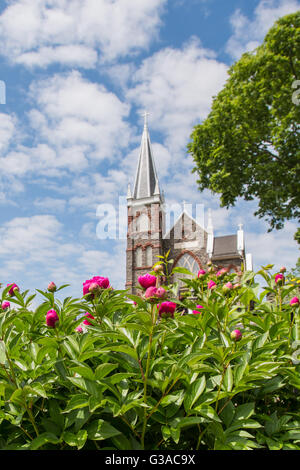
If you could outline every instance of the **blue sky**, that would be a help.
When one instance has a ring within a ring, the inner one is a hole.
[[[185,150],[193,127],[209,114],[212,99],[222,88],[226,80],[228,67],[246,51],[258,46],[276,19],[299,9],[299,0],[59,0],[11,0],[0,3],[0,79],[6,83],[6,103],[0,106],[0,283],[16,282],[23,289],[45,288],[51,280],[57,284],[71,283],[68,294],[81,295],[82,282],[94,275],[108,276],[114,287],[123,288],[125,280],[125,240],[98,240],[96,231],[100,218],[95,214],[99,204],[112,204],[117,207],[120,196],[125,196],[128,182],[133,183],[143,125],[142,111],[148,109],[150,134],[160,182],[168,203],[203,203],[205,210],[212,208],[215,235],[235,234],[238,223],[244,223],[246,251],[253,254],[254,268],[269,263],[294,267],[299,251],[293,237],[298,224],[289,221],[283,230],[267,233],[267,223],[254,217],[255,203],[239,201],[231,210],[220,209],[219,199],[208,191],[198,193],[195,174],[191,174],[193,163]]]

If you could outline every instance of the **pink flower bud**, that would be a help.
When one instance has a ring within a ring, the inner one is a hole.
[[[57,312],[54,310],[52,309],[48,311],[46,315],[46,323],[48,327],[54,328],[56,327],[56,323],[60,320],[59,319]]]
[[[94,319],[94,316],[92,315],[88,312],[86,312],[85,315],[87,318]],[[93,324],[88,321],[88,320],[84,320],[83,323],[85,325],[91,325]]]
[[[77,332],[82,333],[83,332],[83,328],[79,325],[76,329]]]
[[[6,309],[10,308],[10,302],[6,301],[4,301],[1,306],[2,310],[8,310]]]
[[[284,283],[284,277],[282,273],[280,273],[276,275],[275,278],[275,283],[279,285],[283,285]]]
[[[224,293],[226,293],[233,289],[233,286],[231,282],[229,282],[225,284],[222,289]]]
[[[216,288],[217,285],[216,284],[214,281],[210,280],[207,285],[209,290]]]
[[[144,275],[139,277],[138,280],[139,284],[145,289],[146,289],[149,287],[155,287],[156,285],[157,280],[156,276],[155,276],[148,273]]]
[[[144,295],[145,299],[155,302],[158,300],[156,299],[163,299],[166,297],[167,293],[165,289],[161,287],[159,288],[157,288],[152,286],[148,288],[147,288],[145,293]]]
[[[231,332],[231,338],[235,341],[240,341],[242,337],[242,334],[240,330],[236,329]]]
[[[11,287],[8,292],[8,293],[11,297],[15,295],[14,294],[16,290],[19,291],[19,287],[16,284],[12,283],[11,284],[7,284],[7,288],[8,286],[12,286]]]
[[[295,306],[299,305],[300,301],[298,297],[294,297],[290,300],[290,304],[291,306],[295,305]]]
[[[206,273],[206,271],[202,269],[201,268],[198,272],[198,278],[203,277]]]
[[[154,272],[159,273],[163,273],[164,268],[163,267],[162,265],[158,265],[153,268]]]
[[[166,301],[167,302],[162,302],[159,306],[158,304],[159,310],[159,317],[163,318],[167,318],[170,317],[174,318],[174,313],[176,308],[176,304],[174,302]]]
[[[47,289],[48,289],[49,292],[55,292],[57,288],[54,282],[50,282]]]
[[[223,268],[217,272],[216,275],[218,277],[225,275],[228,271],[226,268]]]
[[[280,273],[285,273],[286,271],[286,266],[285,268],[284,266],[280,268]]]
[[[233,289],[237,289],[241,288],[241,284],[239,283],[237,283],[233,285]]]
[[[92,279],[88,280],[86,280],[83,284],[83,295],[91,294],[89,289],[91,284],[95,284],[94,283],[98,285],[100,289],[106,289],[110,287],[109,279],[104,277],[98,276],[94,276]]]
[[[199,305],[197,305],[196,308],[196,310],[193,310],[193,313],[194,315],[202,313],[198,310],[205,308],[203,306]]]

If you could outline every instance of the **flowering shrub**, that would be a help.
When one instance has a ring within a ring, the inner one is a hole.
[[[64,286],[37,290],[44,300],[35,311],[30,306],[34,296],[15,288],[10,285],[3,289],[0,313],[0,449],[120,449],[124,450],[143,449],[159,450],[174,449],[193,450],[300,449],[299,396],[300,385],[299,284],[286,285],[284,278],[269,274],[271,267],[264,267],[257,273],[248,272],[233,274],[219,273],[211,263],[203,273],[184,280],[187,289],[178,301],[175,284],[162,285],[163,273],[162,267],[170,261],[162,259],[158,268],[139,281],[144,290],[139,296],[129,295],[127,291],[112,290],[107,279],[99,276],[84,282],[83,298],[58,300],[56,295]],[[144,292],[151,287],[164,290],[153,290],[148,298]],[[262,289],[256,280],[260,274],[265,285]],[[174,268],[174,272],[189,274],[184,268]]]

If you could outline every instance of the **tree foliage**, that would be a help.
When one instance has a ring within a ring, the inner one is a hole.
[[[222,91],[214,98],[210,114],[202,124],[195,126],[188,149],[195,162],[194,171],[199,174],[198,184],[201,191],[207,188],[220,195],[221,205],[227,207],[234,205],[238,197],[248,200],[258,199],[258,209],[254,214],[267,219],[271,228],[282,228],[286,219],[299,218],[300,194],[299,178],[300,174],[300,143],[299,126],[300,108],[295,87],[300,88],[300,45],[300,12],[280,18],[267,34],[262,45],[252,52],[244,54],[229,70],[229,77]]]

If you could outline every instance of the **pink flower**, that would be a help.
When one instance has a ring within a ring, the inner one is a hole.
[[[76,329],[77,332],[82,333],[83,332],[83,328],[79,325]]]
[[[204,276],[206,273],[206,271],[202,269],[201,268],[198,272],[198,278]]]
[[[144,295],[146,299],[150,300],[152,299],[155,303],[157,300],[158,299],[163,299],[165,298],[167,293],[165,289],[161,287],[157,288],[152,286],[148,288],[147,288],[145,293]]]
[[[218,277],[226,274],[228,270],[225,268],[223,268],[217,272],[216,275]]]
[[[298,297],[294,297],[290,300],[290,304],[291,306],[294,305],[299,305],[300,301]]]
[[[280,273],[282,273],[286,272],[286,266],[285,268],[284,266],[280,268]]]
[[[12,283],[11,284],[7,284],[7,288],[9,286],[13,286],[9,289],[8,293],[11,297],[12,296],[14,295],[14,291],[16,290],[19,291],[19,287],[16,284]]]
[[[1,306],[2,310],[6,310],[6,309],[10,308],[10,302],[6,301],[4,301]]]
[[[48,327],[55,328],[56,324],[59,320],[59,318],[57,312],[54,310],[52,309],[48,311],[46,315],[46,323]]]
[[[50,282],[47,289],[48,289],[49,292],[55,292],[56,290],[56,286],[54,282]]]
[[[203,309],[204,307],[200,305],[197,305],[196,308],[197,310],[193,310],[193,313],[194,315],[202,313],[198,310],[199,309]]]
[[[150,287],[155,287],[156,285],[156,280],[157,280],[156,276],[155,276],[148,273],[144,275],[139,277],[138,280],[139,284],[145,289],[149,288]]]
[[[282,285],[284,282],[284,277],[282,273],[280,273],[276,275],[275,278],[275,283],[279,285]]]
[[[166,318],[170,317],[174,318],[174,313],[176,308],[176,304],[174,302],[166,301],[158,305],[159,311],[158,313],[160,318]]]
[[[86,280],[83,284],[83,295],[89,294],[90,292],[90,287],[92,284],[96,284],[102,289],[107,289],[109,286],[109,279],[104,277],[98,276],[94,276],[92,279],[88,280]]]
[[[94,319],[94,316],[87,312],[86,311],[85,316],[91,319]],[[93,324],[88,321],[88,320],[84,320],[83,323],[85,325],[91,325]]]
[[[231,331],[231,337],[234,341],[238,341],[241,340],[242,336],[242,334],[240,330],[238,329]]]
[[[233,285],[233,289],[237,289],[241,287],[241,284],[239,283],[237,283]]]
[[[208,281],[208,285],[207,283],[208,289],[214,289],[216,287],[216,283],[213,281],[212,280]]]
[[[231,282],[227,282],[223,287],[222,289],[224,293],[226,293],[233,289],[233,286]]]

